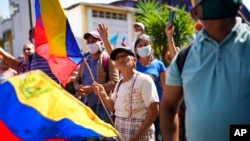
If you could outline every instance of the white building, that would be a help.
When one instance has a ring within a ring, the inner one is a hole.
[[[83,34],[89,31],[96,30],[98,23],[102,22],[109,27],[109,37],[111,37],[118,33],[118,40],[116,46],[120,46],[123,34],[127,35],[126,43],[129,45],[132,41],[133,37],[133,23],[135,22],[135,18],[134,14],[135,10],[134,8],[124,7],[120,7],[108,5],[95,4],[83,3],[79,3],[64,9],[66,15],[69,21],[72,30],[76,38],[78,44],[80,48],[86,51],[85,47],[85,43],[83,39]],[[11,15],[10,19],[0,20],[0,46],[2,47],[16,57],[22,54],[22,48],[25,43],[28,42],[28,30],[35,26],[35,20],[34,1],[30,0],[26,1],[20,0],[10,0]]]
[[[108,5],[101,5],[84,3],[80,3],[65,9],[66,16],[67,16],[77,41],[80,47],[84,47],[83,36],[84,33],[97,29],[99,23],[104,23],[109,29],[109,37],[111,37],[117,34],[118,32],[118,39],[116,47],[120,46],[121,44],[122,39],[122,35],[126,34],[127,36],[126,43],[129,44],[131,43],[134,35],[133,34],[133,24],[135,21],[134,14],[135,10],[134,8],[124,7],[119,7]],[[85,51],[87,50],[83,48],[81,48]]]

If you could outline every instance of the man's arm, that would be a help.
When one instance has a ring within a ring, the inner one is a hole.
[[[96,30],[99,32],[99,36],[100,35],[105,47],[108,54],[110,55],[113,50],[113,48],[110,43],[108,37],[108,27],[106,27],[103,23],[99,23],[98,25],[98,29]]]
[[[17,70],[20,64],[20,62],[19,62],[14,58],[16,57],[14,57],[3,49],[3,48],[0,47],[0,54],[3,58],[4,61],[12,68],[16,70]]]
[[[133,137],[133,138],[129,140],[132,141],[140,140],[140,139],[148,130],[154,122],[157,117],[159,114],[159,103],[157,102],[155,102],[151,104],[147,107],[147,114],[143,123],[138,131]]]
[[[179,141],[179,130],[178,111],[179,107],[183,98],[183,91],[181,86],[173,86],[165,85],[160,105],[160,126],[162,135],[164,140],[169,141]]]
[[[168,43],[169,55],[171,61],[177,53],[178,52],[175,45],[173,36],[174,34],[174,28],[170,26],[172,26],[172,23],[167,23],[165,29],[165,31],[167,38]]]
[[[114,107],[114,103],[111,98],[111,97],[108,96],[103,86],[100,84],[96,82],[94,82],[93,85],[94,92],[97,96],[98,94],[98,97],[102,99],[105,105],[108,110],[114,113],[115,111]]]
[[[164,88],[165,84],[166,75],[166,71],[162,72],[160,74],[160,85],[162,89]]]

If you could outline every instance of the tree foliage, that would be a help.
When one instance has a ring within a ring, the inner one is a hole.
[[[165,27],[168,20],[170,11],[174,10],[175,12],[174,20],[173,24],[175,30],[174,39],[176,46],[182,47],[186,46],[190,43],[189,42],[188,38],[193,36],[194,32],[194,27],[193,29],[194,21],[190,18],[190,14],[186,12],[183,8],[176,7],[170,8],[170,6],[164,5],[162,5],[158,2],[150,0],[146,0],[142,1],[138,1],[137,6],[138,9],[136,13],[136,21],[141,22],[145,25],[146,29],[146,33],[150,36],[151,36],[154,48],[155,53],[157,57],[164,56],[164,55],[168,49],[167,47],[167,38],[165,32]]]

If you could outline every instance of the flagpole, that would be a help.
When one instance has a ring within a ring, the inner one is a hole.
[[[92,81],[95,82],[95,80],[92,72],[85,58],[83,59],[85,63],[85,64],[87,67],[91,77]]]
[[[112,125],[114,126],[114,123],[106,108],[104,103],[100,96],[98,95],[99,98],[108,116],[110,120]],[[91,76],[93,82],[95,82],[95,80],[92,72],[86,60],[87,59],[84,59],[85,65],[86,65]]]
[[[114,126],[114,122],[111,117],[110,114],[109,114],[107,109],[101,97],[98,95],[99,98],[103,107],[104,107],[104,109],[110,120],[112,125]],[[87,62],[85,58],[83,59],[85,63],[85,67],[86,65],[89,72],[93,82],[95,82],[95,80],[92,72],[90,68],[88,63]],[[120,135],[119,133],[118,137],[119,141],[123,141],[123,139]]]

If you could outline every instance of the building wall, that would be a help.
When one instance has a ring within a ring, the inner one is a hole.
[[[23,46],[27,41],[28,43],[28,32],[30,28],[30,21],[29,8],[28,1],[18,0],[13,0],[9,2],[13,7],[13,12],[11,12],[12,28],[12,34],[13,50],[13,54],[16,58],[17,57],[22,54],[22,50]]]
[[[104,23],[109,29],[109,37],[111,37],[117,34],[118,32],[118,38],[117,45],[118,47],[121,43],[121,39],[123,34],[126,34],[127,36],[127,41],[126,39],[127,44],[131,42],[133,37],[133,28],[132,26],[134,22],[133,17],[133,13],[132,13],[125,11],[120,11],[109,9],[102,9],[92,8],[94,9],[89,8],[87,11],[88,15],[88,19],[92,19],[90,20],[89,20],[87,25],[89,25],[89,30],[95,30],[99,23]],[[103,13],[103,15],[100,15],[100,13]]]
[[[0,34],[1,34],[3,38],[1,39],[0,40],[0,44],[3,48],[14,56],[17,57],[22,54],[22,48],[25,43],[28,42],[28,32],[31,26],[30,18],[33,18],[32,21],[34,21],[34,17],[30,17],[29,6],[29,0],[24,0],[26,1],[20,0],[10,0],[10,15],[11,13],[10,19],[6,19],[4,20],[0,23],[1,29],[2,30]]]

